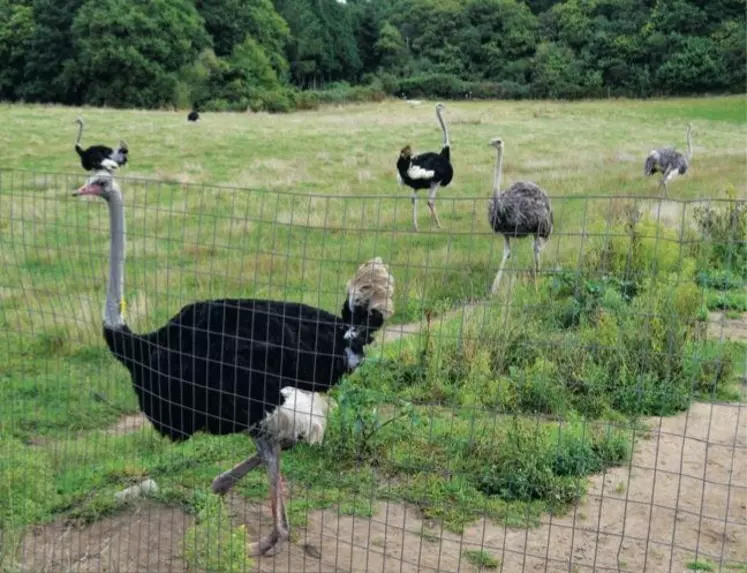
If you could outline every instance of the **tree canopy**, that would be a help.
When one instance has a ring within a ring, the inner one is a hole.
[[[204,108],[287,110],[305,100],[304,90],[356,90],[367,97],[385,93],[410,96],[575,98],[608,95],[640,97],[743,91],[746,82],[747,36],[744,0],[389,0],[90,0],[0,0],[0,99],[134,107],[197,106]]]

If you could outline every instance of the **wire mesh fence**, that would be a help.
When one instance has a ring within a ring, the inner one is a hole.
[[[552,197],[555,224],[534,284],[531,238],[511,240],[511,255],[498,293],[489,292],[503,254],[503,241],[488,224],[487,198],[437,198],[442,228],[434,228],[423,208],[419,233],[411,230],[412,207],[408,197],[323,196],[118,178],[126,224],[126,262],[111,238],[123,233],[111,197],[72,196],[84,177],[0,170],[0,438],[0,569],[14,571],[569,571],[628,571],[741,570],[747,567],[747,415],[742,401],[747,369],[747,204],[743,201],[574,196]],[[393,277],[393,314],[372,312],[371,283],[355,292],[349,281],[362,263],[379,256]],[[304,402],[296,393],[289,438],[281,440],[263,425],[282,401],[280,387],[330,391]],[[282,482],[261,466],[232,481],[230,491],[213,493],[214,479],[257,451],[267,467],[280,440]],[[323,312],[255,302],[179,314],[184,304],[225,298],[300,302]],[[290,536],[262,557],[250,555],[274,528]],[[149,335],[171,321],[167,335]],[[230,320],[251,322],[246,332]]]

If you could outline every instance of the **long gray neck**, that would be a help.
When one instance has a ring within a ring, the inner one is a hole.
[[[126,324],[122,313],[123,299],[124,276],[126,231],[122,197],[119,191],[114,191],[108,201],[109,208],[111,237],[110,242],[110,268],[107,286],[107,293],[104,311],[104,326],[115,329],[121,328]]]
[[[442,117],[440,108],[437,108],[436,111],[438,120],[440,124],[442,130],[443,136],[443,147],[450,147],[448,132],[446,125]]]
[[[691,159],[693,155],[693,151],[691,139],[691,130],[692,130],[691,126],[688,126],[686,140],[687,138],[687,157],[689,161]]]
[[[502,179],[503,151],[502,147],[497,147],[497,154],[494,179],[493,191],[496,195],[500,192],[500,188]]]

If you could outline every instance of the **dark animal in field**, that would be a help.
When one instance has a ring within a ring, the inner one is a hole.
[[[688,170],[693,154],[692,142],[691,138],[692,124],[689,124],[686,133],[687,151],[686,156],[671,147],[660,148],[651,150],[645,161],[644,170],[644,176],[650,176],[656,173],[661,173],[661,178],[657,190],[663,186],[664,190],[664,195],[667,196],[668,192],[667,184],[679,175],[684,175]]]
[[[131,331],[124,319],[125,220],[122,194],[112,172],[102,168],[87,179],[74,195],[100,197],[108,203],[111,227],[109,272],[102,332],[111,352],[129,372],[140,408],[159,433],[175,441],[185,440],[199,431],[220,435],[247,432],[255,442],[257,453],[219,476],[212,483],[213,492],[224,494],[251,469],[264,463],[267,467],[274,527],[271,533],[257,544],[252,553],[262,555],[289,536],[280,465],[281,449],[300,437],[320,441],[328,402],[318,393],[326,391],[359,366],[365,358],[365,348],[393,312],[394,280],[387,266],[377,257],[359,266],[349,283],[340,316],[301,303],[256,299],[217,299],[188,303],[162,327],[142,335]]]
[[[80,143],[84,128],[84,122],[79,116],[76,120],[79,126],[77,137],[75,144],[75,150],[79,156],[83,170],[90,171],[104,169],[111,171],[125,165],[128,160],[128,149],[127,145],[124,141],[120,141],[119,147],[115,149],[104,145],[96,145],[83,149]]]
[[[504,236],[504,251],[500,266],[491,288],[491,293],[496,293],[499,287],[505,264],[510,257],[510,238],[520,238],[532,235],[534,239],[534,254],[533,277],[536,290],[540,259],[540,253],[544,248],[553,228],[553,213],[549,197],[541,188],[531,181],[517,181],[502,193],[500,189],[502,174],[504,144],[502,138],[493,138],[489,144],[497,150],[493,192],[488,208],[489,221],[494,231]]]
[[[405,146],[401,151],[396,164],[399,184],[403,184],[413,189],[412,201],[413,209],[413,220],[414,230],[418,230],[416,206],[417,192],[422,189],[429,189],[428,205],[432,216],[435,220],[436,226],[440,228],[440,222],[435,207],[435,198],[439,188],[448,186],[452,180],[454,172],[450,159],[450,144],[447,127],[442,117],[443,104],[439,103],[436,107],[436,114],[442,130],[443,138],[443,144],[440,152],[427,152],[414,156],[410,145]]]

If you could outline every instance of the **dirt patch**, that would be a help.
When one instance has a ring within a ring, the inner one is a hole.
[[[193,523],[193,517],[185,513],[181,509],[149,502],[143,502],[133,509],[121,514],[105,518],[97,522],[81,528],[62,522],[36,528],[26,535],[18,551],[18,566],[22,572],[45,573],[87,573],[91,572],[124,573],[187,573],[186,563],[181,559],[181,546],[185,532]]]
[[[726,317],[725,313],[721,312],[710,312],[708,318],[708,336],[715,339],[722,339],[742,342],[747,341],[747,313],[741,315],[740,318],[732,319]]]
[[[511,529],[483,520],[457,535],[442,531],[423,522],[417,508],[399,504],[379,503],[377,515],[370,519],[340,516],[335,511],[311,512],[307,528],[296,530],[297,541],[279,552],[277,556],[258,560],[259,571],[291,572],[312,571],[403,573],[422,571],[456,572],[478,570],[461,557],[466,549],[482,549],[503,562],[503,571],[625,571],[638,572],[685,571],[686,563],[697,558],[736,563],[747,563],[747,406],[695,404],[689,412],[673,417],[652,420],[653,430],[649,436],[639,437],[631,465],[591,478],[588,497],[563,517],[547,516],[538,528]],[[303,547],[305,543],[320,549],[321,559],[313,559]],[[246,522],[253,534],[251,514]]]
[[[128,415],[122,417],[114,424],[107,429],[106,433],[113,435],[123,435],[135,432],[141,429],[148,421],[146,417],[141,413]]]
[[[589,479],[589,495],[564,517],[546,516],[539,528],[507,528],[483,519],[458,535],[443,531],[436,524],[423,522],[416,506],[380,502],[372,519],[338,515],[334,510],[310,512],[307,527],[293,529],[293,542],[281,548],[277,555],[257,560],[256,572],[338,572],[414,573],[418,571],[467,572],[478,570],[462,558],[465,550],[482,549],[503,562],[503,571],[541,571],[549,573],[575,571],[622,571],[639,572],[684,571],[688,562],[696,558],[735,563],[747,563],[747,406],[740,404],[695,404],[690,411],[673,417],[649,420],[652,431],[639,437],[631,464]],[[22,571],[186,572],[180,553],[183,536],[193,519],[176,508],[144,502],[135,509],[78,530],[62,523],[41,527],[27,535],[20,552]],[[267,533],[270,525],[269,505],[250,503],[234,494],[227,498],[235,522],[245,524],[251,540]]]
[[[381,344],[393,342],[409,336],[419,334],[426,324],[426,318],[419,321],[405,324],[398,324],[384,327],[382,334],[378,339]],[[437,327],[445,322],[457,317],[461,316],[466,319],[474,310],[483,305],[476,303],[471,303],[431,318],[431,323],[432,327]],[[488,304],[486,302],[481,304]]]

